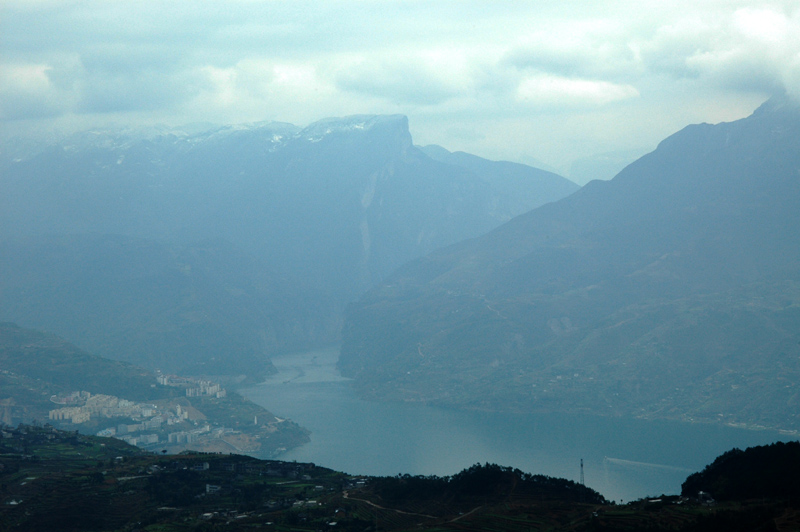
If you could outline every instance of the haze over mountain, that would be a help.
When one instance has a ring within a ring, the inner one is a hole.
[[[350,116],[321,120],[303,129],[283,122],[219,128],[195,132],[173,130],[85,132],[45,147],[18,142],[5,147],[0,169],[0,244],[2,248],[0,318],[54,332],[87,349],[164,370],[247,373],[264,371],[269,353],[337,341],[343,306],[407,261],[463,239],[479,235],[525,211],[573,192],[578,186],[554,174],[515,164],[513,182],[496,178],[504,165],[475,157],[467,167],[435,160],[413,145],[405,116]]]
[[[120,235],[80,234],[21,238],[0,243],[0,288],[2,313],[29,326],[66,334],[92,353],[105,354],[167,372],[214,375],[227,374],[265,375],[273,370],[267,354],[282,349],[293,349],[324,340],[339,325],[333,310],[339,307],[324,293],[286,285],[267,271],[263,264],[225,241],[206,241],[185,246]]]
[[[787,97],[774,97],[749,117],[732,123],[692,125],[664,140],[655,151],[635,161],[609,182],[594,181],[569,197],[516,218],[486,235],[451,246],[408,264],[348,309],[340,366],[344,373],[356,377],[364,395],[491,409],[518,410],[565,410],[768,425],[800,429],[797,405],[800,400],[800,236],[800,107]]]

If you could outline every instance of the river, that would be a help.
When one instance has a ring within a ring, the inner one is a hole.
[[[734,447],[742,448],[793,439],[773,431],[757,431],[712,425],[558,414],[505,414],[465,411],[407,403],[370,402],[359,399],[347,379],[340,376],[335,367],[339,348],[329,348],[276,357],[272,360],[279,371],[260,385],[240,390],[243,395],[281,417],[288,417],[311,431],[311,442],[282,454],[281,459],[309,462],[348,473],[372,475],[421,474],[450,475],[474,464],[486,462],[515,467],[524,471],[579,481],[583,458],[585,483],[613,501],[629,501],[648,496],[679,493],[681,484],[687,475],[702,468],[720,454]]]

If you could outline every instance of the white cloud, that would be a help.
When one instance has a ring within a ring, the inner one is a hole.
[[[793,60],[800,51],[800,8],[793,11],[771,7],[744,7],[733,11],[689,16],[663,26],[656,31],[654,37],[643,42],[647,66],[654,71],[668,73],[678,78],[693,79],[725,89],[769,93],[783,88],[792,89],[787,84],[793,77]]]
[[[732,18],[732,27],[740,33],[743,37],[757,41],[773,43],[777,43],[782,40],[789,32],[791,28],[789,21],[785,15],[777,11],[771,9],[753,8],[743,8],[736,11]]]
[[[51,81],[49,74],[52,68],[46,64],[27,63],[29,64],[10,64],[0,65],[0,120],[11,120],[29,117],[50,117],[61,113],[64,102],[61,95]]]
[[[524,71],[533,71],[571,77],[602,78],[608,80],[632,79],[640,75],[642,67],[638,51],[630,37],[618,23],[614,24],[607,21],[595,21],[590,24],[574,24],[565,28],[551,27],[526,36],[508,52],[502,62]]]
[[[541,2],[342,0],[336,2],[248,0],[182,2],[143,0],[136,3],[100,0],[7,0],[3,5],[0,34],[0,118],[7,129],[26,119],[46,122],[54,117],[80,117],[86,122],[105,119],[186,122],[206,120],[225,122],[277,119],[301,124],[326,116],[361,113],[405,113],[422,140],[493,157],[533,156],[566,167],[571,159],[602,151],[625,150],[655,143],[686,123],[739,118],[781,86],[800,97],[800,8],[795,0],[677,0],[673,2],[620,0]],[[506,130],[517,136],[513,142],[493,138]],[[602,136],[588,129],[603,123]]]
[[[49,65],[43,64],[13,64],[4,66],[2,77],[0,79],[3,89],[24,92],[29,92],[38,93],[49,90],[51,86],[47,71],[51,69]]]
[[[557,107],[586,106],[601,106],[614,102],[639,96],[638,90],[629,85],[622,85],[604,81],[567,78],[549,75],[541,75],[524,79],[520,84],[517,90],[517,96],[520,101],[531,103],[541,106]]]
[[[340,89],[382,98],[397,104],[428,105],[440,104],[460,95],[471,94],[474,90],[474,73],[465,54],[451,50],[427,50],[422,52],[387,55],[374,55],[350,60],[339,66],[334,73],[335,82]]]

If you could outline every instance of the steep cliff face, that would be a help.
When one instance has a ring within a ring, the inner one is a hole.
[[[227,353],[213,365],[220,368],[235,358],[259,364],[272,352],[337,341],[344,306],[407,261],[454,242],[487,232],[518,212],[561,197],[578,188],[559,176],[517,181],[513,186],[499,186],[485,176],[458,165],[435,161],[413,146],[406,116],[357,116],[321,120],[305,128],[279,123],[219,128],[198,133],[176,131],[83,133],[52,146],[20,148],[0,162],[0,242],[13,242],[14,254],[32,259],[6,263],[0,318],[51,330],[84,347],[109,349],[105,354],[150,364],[179,358],[184,367],[199,356],[208,367],[216,351]],[[192,256],[198,247],[209,249],[213,270],[177,257]],[[86,255],[97,258],[90,266],[105,272],[99,276],[79,272]],[[517,195],[529,200],[516,203],[514,212],[495,209]],[[37,268],[28,270],[37,257],[47,260],[53,271]],[[49,278],[62,278],[64,289],[55,295]],[[125,271],[126,260],[143,266],[142,271]],[[161,323],[142,314],[149,304]],[[60,241],[41,239],[46,235],[70,235]],[[88,234],[116,235],[108,239],[80,236]],[[81,305],[67,305],[67,299],[80,297]],[[554,193],[549,185],[552,180],[562,186]],[[114,327],[100,334],[107,321]],[[131,308],[113,302],[128,301]]]
[[[408,264],[350,308],[345,326],[341,368],[359,379],[366,394],[406,397],[485,408],[554,409],[571,407],[598,412],[722,419],[796,427],[800,422],[793,408],[794,392],[780,383],[789,375],[800,376],[797,311],[800,266],[800,110],[790,99],[772,99],[748,118],[728,124],[690,126],[662,142],[658,149],[628,166],[610,182],[592,182],[573,195],[516,218],[484,236],[441,250]]]

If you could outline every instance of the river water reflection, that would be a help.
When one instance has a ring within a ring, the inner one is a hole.
[[[580,459],[584,460],[585,483],[611,500],[626,501],[652,495],[679,493],[681,484],[687,475],[703,467],[724,451],[792,439],[773,431],[753,431],[721,426],[556,414],[497,414],[464,411],[406,403],[382,403],[359,400],[347,380],[339,375],[335,367],[339,349],[331,348],[276,357],[273,361],[279,372],[260,385],[241,390],[242,394],[281,417],[288,417],[311,431],[311,443],[282,454],[281,459],[309,462],[353,474],[394,475],[400,473],[450,475],[474,464],[488,462],[515,467],[527,472],[565,478],[578,481],[580,477]]]

